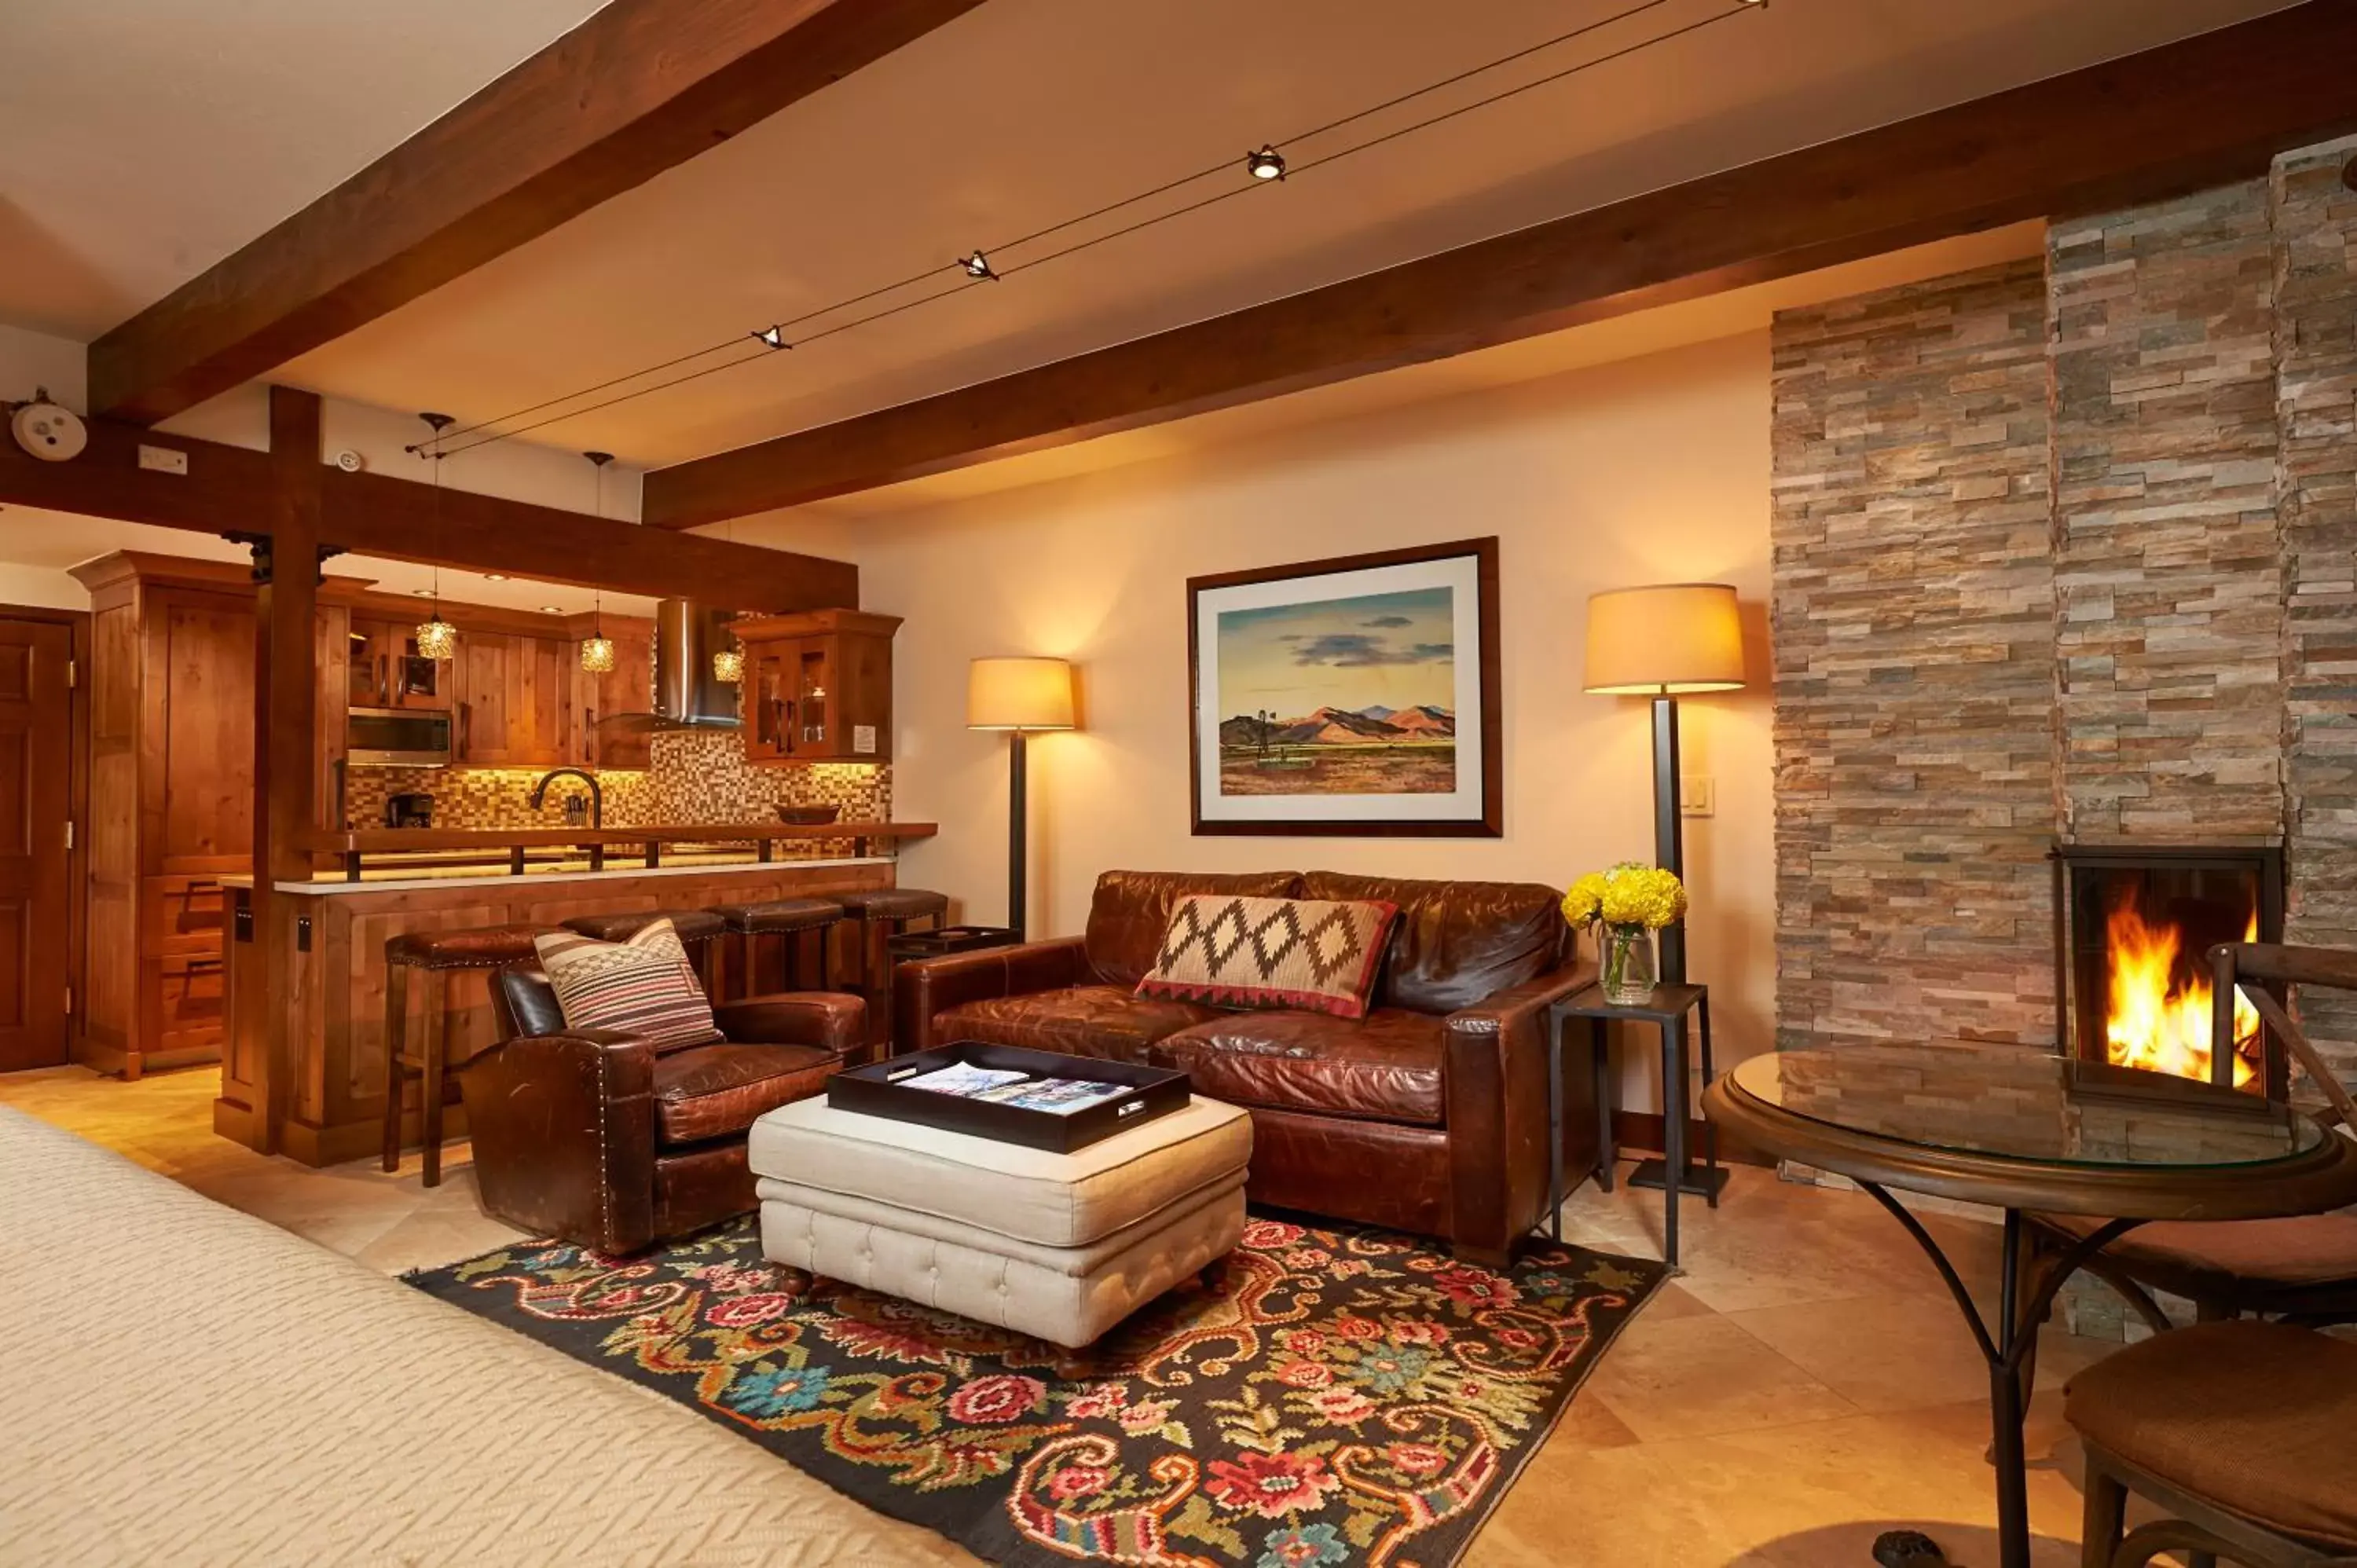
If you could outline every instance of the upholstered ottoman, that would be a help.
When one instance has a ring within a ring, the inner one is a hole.
[[[1250,1116],[1234,1107],[1197,1097],[1184,1109],[1067,1155],[834,1109],[821,1097],[781,1107],[755,1122],[748,1153],[758,1179],[764,1251],[770,1260],[1075,1348],[1091,1344],[1137,1309],[1234,1248],[1245,1224],[1244,1184],[1252,1141]]]

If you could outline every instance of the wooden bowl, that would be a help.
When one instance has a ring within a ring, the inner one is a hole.
[[[779,805],[775,809],[781,822],[788,825],[821,825],[834,822],[839,819],[842,808],[838,805],[817,805],[806,806]]]

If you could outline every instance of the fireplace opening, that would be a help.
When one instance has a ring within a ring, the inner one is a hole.
[[[2083,1069],[2112,1087],[2130,1090],[2158,1078],[2233,1087],[2274,1100],[2282,1098],[2280,1054],[2267,1052],[2261,1019],[2244,997],[2234,997],[2232,1048],[2223,1063],[2212,1058],[2217,1015],[2207,951],[2218,942],[2281,940],[2283,879],[2280,850],[2230,848],[2138,849],[2062,846],[2056,849],[2056,963],[2061,1039]]]

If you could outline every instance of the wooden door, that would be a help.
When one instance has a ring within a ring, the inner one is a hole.
[[[68,842],[72,758],[70,672],[71,632],[62,624],[0,618],[0,1072],[66,1063],[70,918]]]
[[[463,633],[453,666],[459,761],[484,767],[557,766],[568,760],[566,643],[557,639],[501,634]]]

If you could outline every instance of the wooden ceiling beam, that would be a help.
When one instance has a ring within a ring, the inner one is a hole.
[[[1948,109],[1778,156],[1325,287],[938,395],[650,473],[641,512],[648,523],[677,529],[850,493],[1286,393],[1995,227],[2154,199],[2263,173],[2274,153],[2357,130],[2346,61],[2357,57],[2357,2],[2314,0],[2279,13]]]
[[[982,0],[613,0],[575,28],[310,205],[102,337],[90,349],[91,406],[99,413],[143,424],[160,420],[268,371],[409,302],[707,149],[970,11]]]
[[[640,527],[633,523],[322,465],[317,535],[321,542],[369,555],[660,597],[683,597],[726,609],[770,612],[857,607],[857,570],[849,563]],[[273,499],[279,492],[272,454],[92,419],[89,448],[70,463],[45,463],[0,439],[0,503],[216,534],[272,534]],[[142,445],[184,455],[185,476],[142,468],[137,456]]]

